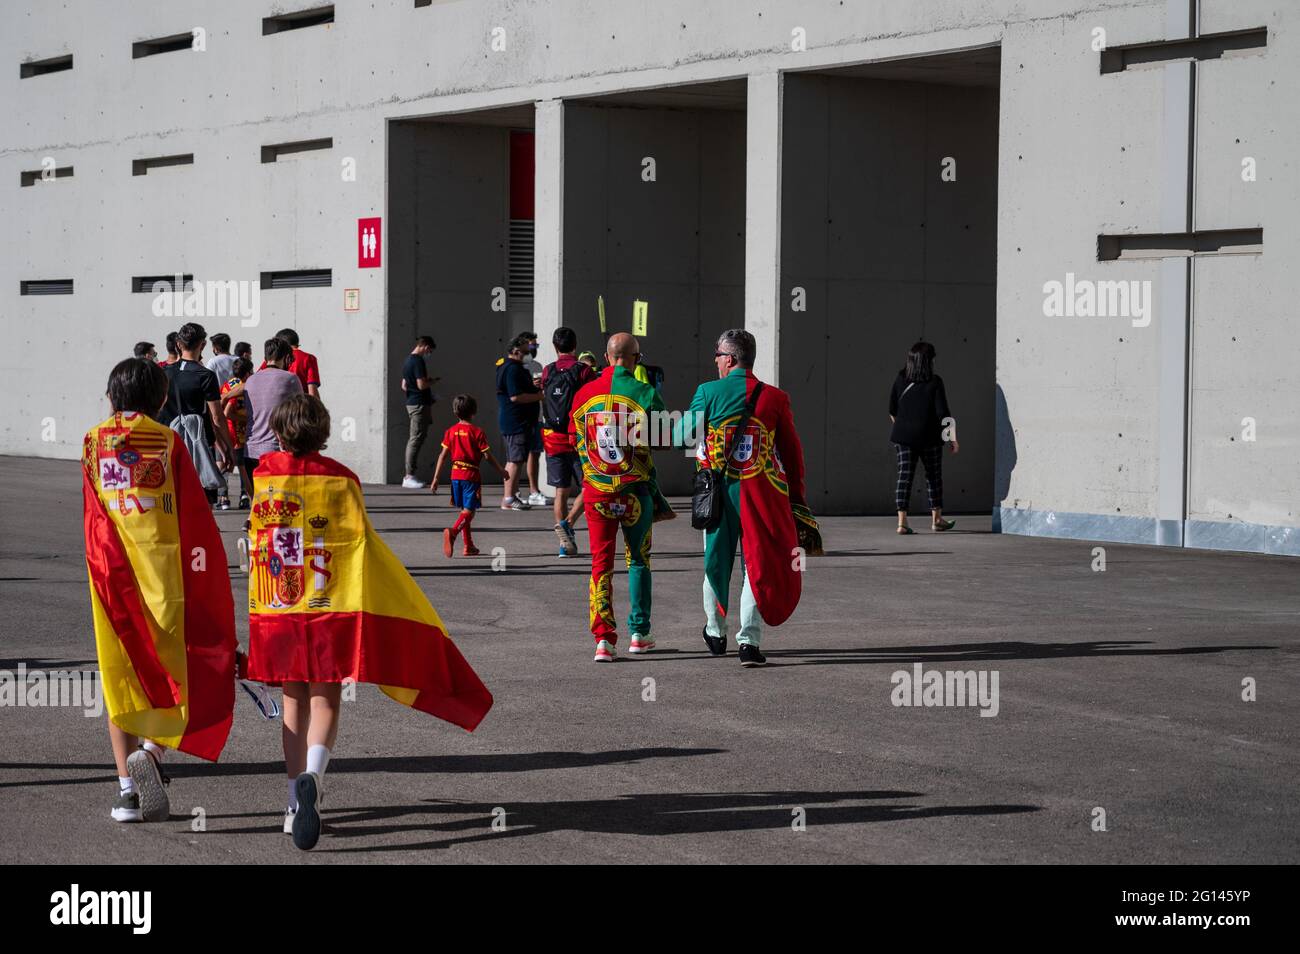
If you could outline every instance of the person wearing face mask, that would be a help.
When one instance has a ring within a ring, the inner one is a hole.
[[[524,363],[529,353],[527,336],[521,335],[513,339],[506,356],[498,361],[496,371],[496,391],[499,409],[498,426],[504,442],[505,478],[501,508],[507,510],[529,510],[532,500],[522,500],[517,495],[521,465],[527,467],[532,456],[535,469],[534,444],[539,452],[541,448],[538,415],[542,394]]]
[[[526,470],[530,491],[527,501],[529,505],[542,507],[550,505],[551,501],[541,493],[538,480],[539,474],[539,463],[543,450],[543,441],[539,422],[533,429],[530,439]],[[533,384],[540,389],[544,368],[537,358],[539,348],[537,335],[532,331],[526,331],[519,336],[528,343],[521,360],[531,377]]]

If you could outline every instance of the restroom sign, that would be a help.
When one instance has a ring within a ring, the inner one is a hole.
[[[381,217],[376,217],[358,219],[358,268],[365,268],[379,267],[381,263],[382,239]]]

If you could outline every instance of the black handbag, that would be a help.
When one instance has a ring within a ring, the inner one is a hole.
[[[694,476],[691,515],[691,526],[698,530],[713,530],[721,523],[724,504],[723,496],[726,492],[725,472],[730,466],[740,437],[747,427],[754,413],[759,396],[764,386],[762,382],[757,382],[745,406],[745,413],[734,430],[726,448],[723,469],[719,470],[712,467],[711,463],[698,469]]]

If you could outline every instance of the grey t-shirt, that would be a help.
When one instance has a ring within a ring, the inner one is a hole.
[[[247,456],[256,459],[268,453],[281,449],[270,425],[272,413],[278,405],[291,396],[303,393],[302,385],[297,376],[290,372],[268,367],[251,375],[245,383],[244,389],[247,405]]]

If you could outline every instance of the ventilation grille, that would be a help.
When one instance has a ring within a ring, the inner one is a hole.
[[[509,226],[508,271],[507,292],[508,302],[524,301],[532,302],[534,293],[534,219],[511,219]]]
[[[181,290],[188,292],[193,290],[193,274],[178,275],[173,273],[168,275],[142,276],[133,276],[131,280],[131,289],[133,293],[168,293],[176,291],[176,283],[178,276],[181,281]],[[165,287],[155,292],[154,286],[158,283],[163,283]]]
[[[315,269],[307,270],[261,272],[261,290],[277,289],[289,289],[313,287],[330,287],[332,283],[332,269]]]
[[[20,284],[20,295],[68,295],[73,294],[73,279],[63,279],[23,281]]]

